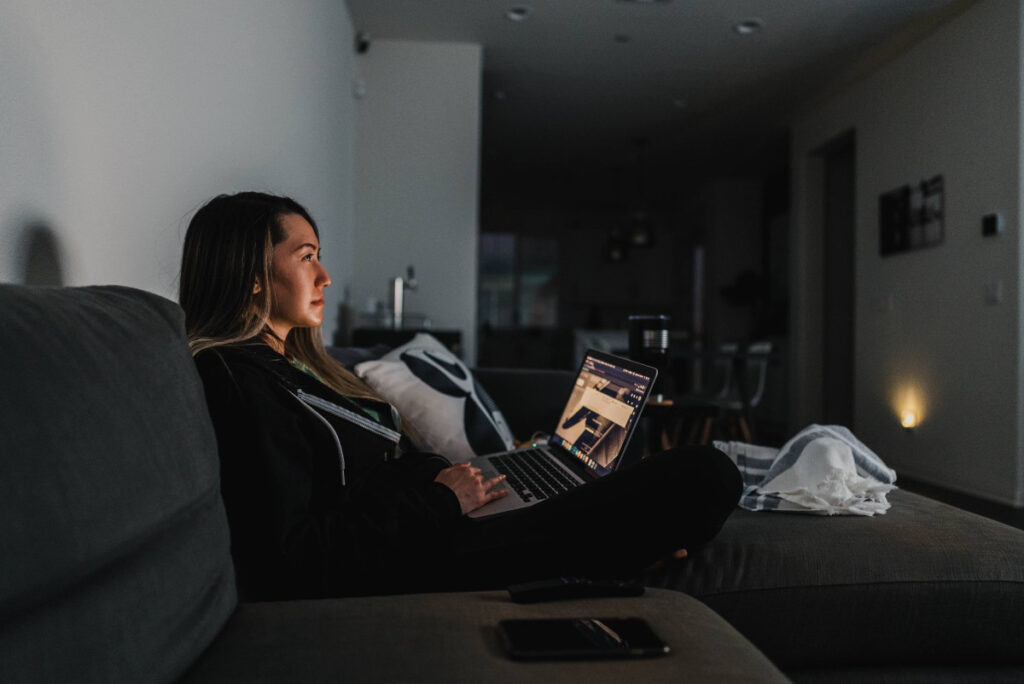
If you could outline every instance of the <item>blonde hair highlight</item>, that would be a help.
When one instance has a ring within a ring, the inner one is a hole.
[[[179,289],[179,300],[186,314],[186,330],[192,355],[217,347],[275,340],[283,345],[285,356],[297,359],[314,371],[328,387],[345,396],[384,401],[376,392],[326,352],[321,327],[293,328],[283,341],[270,328],[269,321],[273,305],[273,246],[286,238],[280,220],[282,216],[294,214],[305,218],[319,237],[316,225],[306,210],[293,200],[263,193],[248,192],[216,197],[195,213],[186,234]]]

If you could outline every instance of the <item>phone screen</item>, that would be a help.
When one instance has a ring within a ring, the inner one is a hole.
[[[506,649],[512,657],[522,659],[571,659],[643,657],[668,654],[670,648],[661,641],[642,618],[557,618],[553,619],[516,619],[499,621],[499,629]]]

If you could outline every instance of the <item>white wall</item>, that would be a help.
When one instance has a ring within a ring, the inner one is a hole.
[[[795,416],[800,424],[814,420],[820,394],[819,338],[820,226],[816,218],[821,189],[813,150],[847,130],[856,129],[856,206],[855,431],[890,464],[907,476],[1011,504],[1024,504],[1022,488],[1021,235],[1021,4],[1016,0],[983,0],[894,60],[797,122],[793,132],[794,216],[792,283]],[[939,246],[883,258],[878,254],[878,198],[881,193],[937,175],[945,178],[945,242]],[[896,410],[908,394],[916,396],[923,422],[910,433],[899,427]],[[994,210],[1005,214],[1006,232],[997,238],[981,237],[981,216]],[[985,303],[985,286],[999,282],[1004,300],[995,305]]]
[[[405,274],[407,265],[414,265],[420,290],[407,294],[405,311],[426,314],[437,328],[461,329],[468,361],[475,359],[475,325],[477,286],[479,158],[482,51],[479,45],[375,40],[367,53],[357,58],[357,69],[365,83],[365,93],[358,106],[356,209],[352,295],[352,306],[361,310],[370,296],[388,303],[387,280]]]
[[[0,281],[22,282],[25,275],[24,239],[27,226],[43,224],[55,234],[66,285],[117,283],[140,287],[175,299],[182,238],[192,211],[215,194],[253,188],[291,195],[307,206],[321,226],[325,260],[337,284],[328,299],[327,337],[334,325],[335,305],[351,269],[355,108],[351,87],[353,69],[352,28],[344,3],[336,0],[178,0],[174,2],[4,0],[0,14]]]

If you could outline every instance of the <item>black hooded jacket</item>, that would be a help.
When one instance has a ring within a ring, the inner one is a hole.
[[[232,551],[243,600],[280,600],[415,590],[418,582],[426,581],[419,558],[448,553],[451,527],[462,517],[454,492],[432,479],[449,463],[440,456],[413,452],[397,457],[388,404],[374,405],[385,418],[376,422],[361,412],[358,406],[299,369],[262,342],[251,342],[206,350],[195,357],[218,440],[221,465],[221,486],[232,537]],[[362,414],[362,421],[353,422],[350,414]]]

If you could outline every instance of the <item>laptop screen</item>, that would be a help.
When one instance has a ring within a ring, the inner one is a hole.
[[[591,350],[586,354],[565,409],[550,441],[570,453],[598,475],[608,474],[618,466],[657,373],[654,368]]]

